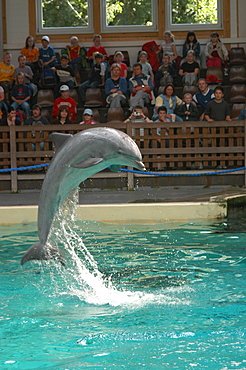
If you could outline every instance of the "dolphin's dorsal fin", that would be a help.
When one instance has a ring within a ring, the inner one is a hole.
[[[71,164],[70,166],[76,168],[86,168],[97,165],[98,164],[104,161],[104,159],[103,158],[89,157],[91,158],[86,158],[86,159],[80,162],[75,164]]]
[[[63,146],[66,141],[72,137],[74,136],[70,134],[57,133],[53,133],[49,135],[49,137],[52,141],[55,147],[55,151],[57,151]]]

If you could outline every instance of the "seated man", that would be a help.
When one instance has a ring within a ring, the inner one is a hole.
[[[105,90],[107,97],[106,101],[109,105],[110,103],[110,108],[117,108],[122,106],[126,104],[127,100],[126,96],[127,92],[127,82],[125,78],[121,77],[120,76],[121,69],[119,64],[115,63],[111,65],[111,78],[107,79],[105,85]]]
[[[10,53],[9,52],[5,52],[3,55],[3,62],[0,63],[0,85],[4,90],[6,98],[7,101],[9,98],[9,93],[13,85],[15,77],[14,76],[14,72],[15,68],[14,67],[11,63],[11,59],[12,57]]]
[[[214,98],[214,91],[208,87],[208,85],[205,79],[204,78],[200,78],[198,81],[198,86],[199,92],[198,92],[193,96],[193,100],[197,105],[201,107],[202,111],[202,114],[199,119],[201,122],[204,118],[204,112],[209,101],[212,101]]]
[[[138,105],[139,106],[144,107],[145,104],[150,104],[148,103],[154,104],[155,102],[155,98],[153,92],[153,88],[154,88],[151,76],[142,74],[142,65],[139,63],[137,63],[133,65],[133,72],[134,76],[129,79],[129,88],[131,93],[130,102],[130,110],[133,110],[133,107]]]
[[[41,116],[42,107],[40,105],[36,104],[35,104],[32,109],[32,116],[26,119],[24,123],[24,125],[30,126],[41,125],[49,125],[49,124],[48,120],[44,117]],[[44,142],[40,142],[40,150],[44,150]],[[36,144],[34,143],[32,143],[32,150],[35,151],[36,149]],[[36,132],[34,131],[32,131],[32,138],[35,138],[36,136]],[[40,131],[40,137],[43,138],[43,133],[44,132]]]
[[[52,113],[52,117],[55,121],[58,117],[59,108],[62,106],[66,106],[69,108],[70,116],[69,118],[75,123],[76,123],[77,108],[77,104],[75,100],[69,96],[69,87],[66,85],[62,85],[60,88],[61,97],[57,98],[54,102]]]

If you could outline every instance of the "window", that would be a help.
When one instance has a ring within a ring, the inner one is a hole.
[[[157,18],[158,0],[130,0],[126,1],[122,0],[101,0],[101,24],[102,32],[125,32],[140,32],[157,31]]]
[[[93,32],[92,11],[92,1],[82,0],[36,0],[37,18],[37,33],[41,34],[45,33],[54,34],[59,34],[63,32],[71,34],[81,31],[89,33],[89,32]]]
[[[222,0],[166,0],[166,13],[167,17],[166,22],[167,25],[166,29],[177,30],[187,30],[187,26],[190,29],[188,30],[197,29],[199,25],[199,29],[208,29],[209,31],[222,28]]]

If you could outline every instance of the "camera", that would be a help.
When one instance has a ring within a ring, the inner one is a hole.
[[[142,114],[139,112],[134,112],[134,116],[137,117],[138,117]]]

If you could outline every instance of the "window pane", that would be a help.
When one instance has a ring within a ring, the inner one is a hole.
[[[88,1],[86,0],[42,0],[42,26],[45,28],[50,27],[54,28],[69,27],[88,27]]]
[[[218,0],[171,0],[171,24],[218,24]]]
[[[133,26],[153,26],[152,4],[152,0],[106,0],[106,22],[107,26],[128,26],[126,25]]]

